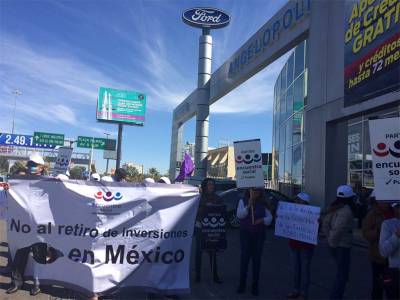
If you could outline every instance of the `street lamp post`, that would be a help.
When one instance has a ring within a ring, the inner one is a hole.
[[[109,162],[109,158],[107,158],[106,161],[106,169],[105,173],[108,174]],[[106,139],[108,140],[108,137],[112,134],[105,132],[104,134],[106,135]]]
[[[17,97],[23,94],[22,93],[20,90],[16,89],[12,92],[14,95],[14,107],[13,111],[12,128],[12,134],[14,134],[15,122],[16,105],[17,101]]]

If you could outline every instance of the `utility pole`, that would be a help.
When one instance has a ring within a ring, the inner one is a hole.
[[[23,94],[22,93],[20,90],[16,89],[11,93],[14,94],[14,107],[13,111],[12,128],[12,134],[14,134],[15,124],[16,105],[17,101],[17,97]]]
[[[106,161],[106,169],[105,173],[108,174],[109,162],[109,158],[107,158]],[[104,134],[106,135],[106,139],[108,140],[110,135],[112,134],[105,132]]]

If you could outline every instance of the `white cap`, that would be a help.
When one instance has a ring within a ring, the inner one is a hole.
[[[91,175],[91,180],[96,181],[100,181],[100,175],[98,173],[94,173],[92,174]]]
[[[400,205],[400,202],[395,202],[390,205],[394,208]]]
[[[337,192],[337,197],[342,198],[349,198],[354,196],[355,195],[351,186],[347,185],[342,185],[338,187]]]
[[[171,182],[169,178],[164,176],[162,176],[159,180],[158,182],[160,183],[171,184]]]
[[[154,179],[149,177],[144,179],[144,183],[155,183]]]
[[[44,165],[45,163],[42,157],[37,153],[32,153],[29,157],[29,161],[31,161],[39,165]]]
[[[67,175],[63,174],[59,174],[55,177],[58,179],[63,180],[69,180],[69,177]]]
[[[101,179],[101,181],[106,182],[113,182],[114,181],[112,177],[110,176],[103,176]]]
[[[65,174],[66,176],[70,177],[70,172],[67,170]]]
[[[306,203],[310,203],[311,199],[311,197],[306,193],[302,192],[298,194],[297,194],[296,198],[297,197],[303,201],[308,202]]]

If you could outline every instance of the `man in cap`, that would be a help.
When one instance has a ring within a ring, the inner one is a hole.
[[[162,176],[158,181],[158,183],[171,184],[171,182],[169,178],[165,176]]]
[[[342,299],[349,276],[350,266],[350,252],[352,244],[353,234],[354,214],[355,208],[354,199],[355,195],[351,186],[347,185],[342,185],[337,188],[336,199],[330,206],[324,219],[323,224],[324,232],[326,235],[330,249],[331,254],[335,262],[337,271],[330,295],[330,299]]]
[[[24,274],[28,258],[31,252],[38,260],[42,261],[46,261],[47,257],[47,245],[44,243],[36,243],[36,244],[23,248],[17,249],[11,265],[12,270],[11,274],[12,280],[10,288],[7,289],[7,293],[10,294],[17,292],[22,286],[24,281]],[[33,153],[29,158],[27,165],[27,173],[23,175],[32,176],[38,176],[43,175],[44,171],[44,166],[45,164],[43,159],[38,153]],[[33,287],[29,293],[33,296],[40,293],[39,279],[34,275],[34,283]]]

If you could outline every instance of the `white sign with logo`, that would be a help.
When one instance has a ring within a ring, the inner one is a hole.
[[[316,245],[317,243],[319,223],[318,220],[320,216],[320,207],[284,202],[280,201],[278,207],[275,228],[275,235],[284,237]]]
[[[259,187],[264,187],[264,177],[263,173],[262,166],[261,143],[259,138],[254,140],[250,140],[240,141],[234,142],[235,165],[236,169],[236,179],[238,188]]]
[[[72,155],[73,149],[74,148],[66,147],[59,147],[58,150],[58,155],[54,166],[54,170],[56,174],[65,174],[69,167]]]
[[[369,124],[371,148],[373,167],[373,173],[375,188],[376,200],[381,201],[389,201],[400,200],[400,117],[392,118],[369,120]]]
[[[113,150],[104,150],[103,157],[105,159],[109,159],[116,160],[117,158],[117,151]]]
[[[101,293],[116,287],[130,286],[145,289],[158,290],[165,294],[171,293],[176,294],[190,292],[189,275],[192,236],[199,198],[197,188],[185,185],[175,185],[155,184],[151,187],[126,183],[105,183],[81,181],[60,181],[46,178],[41,180],[11,180],[8,201],[8,241],[13,255],[19,249],[42,243],[47,243],[49,260],[44,265],[42,258],[36,254],[29,257],[27,275],[35,273],[43,284],[56,284],[87,293]]]

